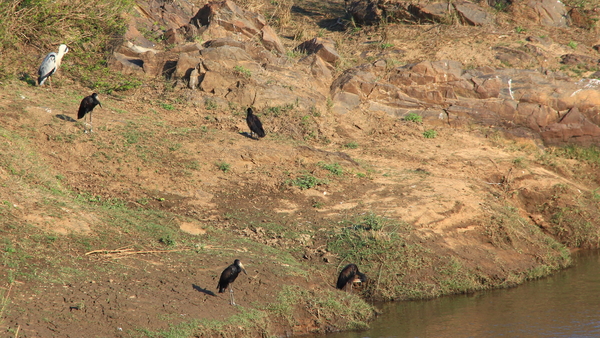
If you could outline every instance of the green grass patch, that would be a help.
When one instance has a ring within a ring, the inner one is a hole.
[[[557,148],[551,148],[550,153],[555,156],[570,159],[574,159],[596,165],[600,165],[600,148],[596,147],[597,146],[584,147],[573,145]]]
[[[223,162],[220,162],[216,163],[217,168],[221,171],[225,173],[229,172],[231,169],[231,167],[229,163]]]
[[[323,169],[327,170],[332,174],[336,176],[341,176],[345,173],[342,167],[339,163],[332,163],[330,164],[322,162],[320,162],[316,164]]]
[[[290,185],[296,186],[303,190],[310,189],[318,185],[326,185],[328,182],[325,180],[319,179],[314,176],[310,174],[304,174],[294,179],[286,181],[287,184]]]
[[[316,326],[333,325],[330,329],[334,328],[337,330],[356,330],[368,328],[368,321],[372,319],[375,313],[373,306],[367,303],[362,299],[356,295],[331,289],[323,290],[309,290],[296,286],[285,285],[279,293],[277,301],[267,306],[267,310],[275,317],[282,318],[288,325],[292,327],[299,324],[295,317],[299,310],[308,312],[315,321]]]
[[[434,129],[430,129],[423,132],[423,137],[426,138],[430,139],[438,137],[437,136],[437,131],[433,130]]]
[[[357,142],[353,141],[350,142],[345,144],[344,147],[344,148],[353,149],[357,149],[359,146]]]
[[[413,122],[417,123],[421,123],[422,121],[422,116],[419,115],[415,113],[408,113],[404,118],[405,121]]]

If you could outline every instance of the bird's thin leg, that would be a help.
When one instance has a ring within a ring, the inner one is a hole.
[[[230,304],[234,306],[236,305],[235,302],[234,296],[234,292],[231,286],[230,289],[230,299],[231,297],[230,302],[231,300]]]
[[[92,116],[92,112],[90,112],[90,133],[93,132]]]
[[[52,85],[51,76],[48,76],[48,81],[51,89],[52,89]]]

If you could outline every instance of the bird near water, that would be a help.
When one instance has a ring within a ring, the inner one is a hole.
[[[219,293],[224,293],[229,286],[230,293],[230,304],[236,306],[233,291],[232,284],[236,279],[242,270],[246,275],[247,273],[243,265],[239,259],[235,259],[234,263],[227,267],[221,274],[217,287]]]
[[[48,80],[51,87],[52,87],[50,78],[58,69],[61,63],[63,56],[70,50],[65,44],[61,44],[58,49],[58,53],[52,52],[47,55],[42,62],[38,70],[38,84],[39,86],[43,85],[46,80]]]
[[[251,136],[253,139],[253,134],[255,134],[259,137],[264,137],[265,133],[261,122],[258,117],[253,114],[253,109],[249,107],[248,109],[247,107],[247,115],[246,120],[247,124],[251,131]]]
[[[336,289],[344,290],[348,291],[348,286],[351,293],[352,291],[353,284],[358,283],[362,283],[367,281],[367,278],[365,274],[360,272],[356,264],[349,264],[343,268],[338,277],[336,285]]]
[[[89,131],[91,132],[93,131],[92,118],[92,112],[96,105],[100,105],[101,108],[102,106],[101,102],[98,99],[98,93],[94,93],[91,95],[86,97],[81,101],[77,117],[79,119],[81,119],[88,115],[89,115],[89,123],[90,127]],[[86,128],[84,133],[88,132]],[[84,121],[85,124],[85,118]],[[86,127],[87,128],[87,124]]]

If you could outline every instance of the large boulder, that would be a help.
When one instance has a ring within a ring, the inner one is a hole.
[[[203,7],[190,19],[190,23],[200,29],[216,25],[230,33],[231,36],[240,33],[248,38],[258,37],[266,49],[282,54],[285,53],[285,49],[279,38],[266,21],[262,15],[250,12],[243,9],[230,0],[223,1],[211,1]]]
[[[426,1],[414,2],[395,0],[355,0],[346,2],[346,10],[352,17],[355,23],[361,25],[377,25],[387,21],[393,21],[402,22],[411,21],[416,23],[431,22],[437,22],[448,23],[451,19],[452,15],[456,14],[462,24],[479,26],[493,24],[493,17],[492,13],[475,3],[467,1],[449,2],[445,1],[433,2]]]

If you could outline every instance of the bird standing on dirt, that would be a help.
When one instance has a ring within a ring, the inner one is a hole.
[[[261,122],[258,117],[253,114],[253,110],[249,107],[247,110],[247,115],[246,120],[247,124],[251,131],[251,137],[253,137],[253,134],[257,134],[258,137],[264,137],[265,133]]]
[[[94,131],[93,130],[92,119],[92,112],[96,105],[100,105],[101,108],[102,106],[101,102],[98,99],[98,93],[93,93],[93,94],[84,98],[81,102],[78,112],[77,118],[80,119],[85,117],[89,112],[90,128],[90,132]],[[87,129],[85,129],[85,133],[87,133]],[[85,118],[84,121],[85,124]]]
[[[52,87],[50,78],[58,69],[61,63],[63,56],[67,53],[69,49],[65,44],[61,44],[58,49],[58,53],[52,52],[47,55],[44,59],[38,70],[38,85],[40,86],[48,79],[51,87]]]
[[[198,69],[200,65],[200,64],[194,68],[190,74],[189,82],[188,84],[190,89],[196,89],[196,87],[198,86],[199,78],[198,80],[199,75],[199,71]]]
[[[367,278],[365,274],[360,272],[356,264],[349,264],[343,268],[339,275],[336,286],[336,289],[347,290],[348,284],[350,288],[350,292],[352,292],[352,287],[354,283],[362,283],[367,281]]]
[[[224,293],[228,286],[230,290],[230,305],[236,305],[235,303],[232,285],[231,285],[236,279],[242,270],[246,275],[247,273],[243,265],[239,259],[235,259],[234,263],[227,267],[222,273],[219,280],[217,287],[219,293]]]

